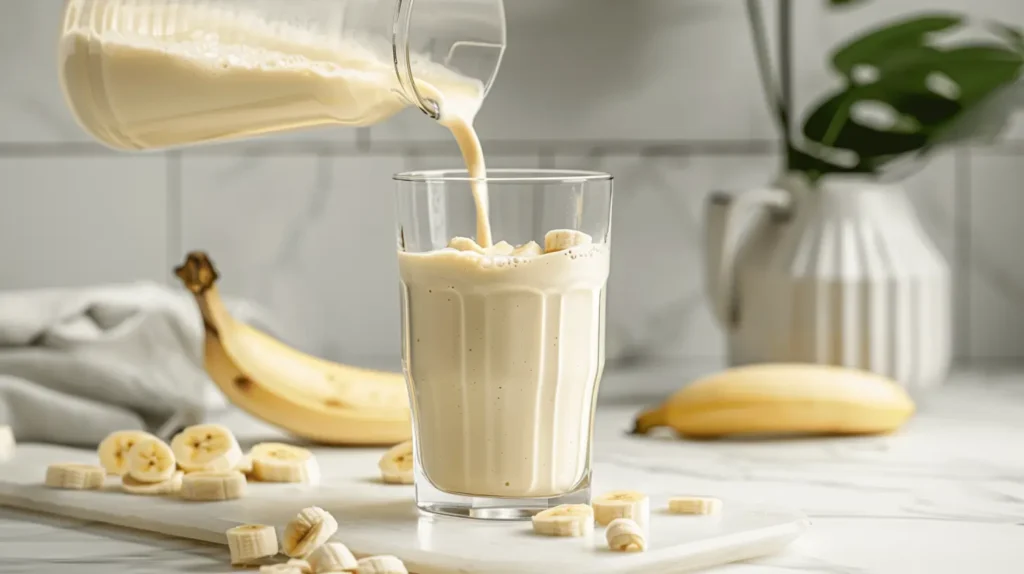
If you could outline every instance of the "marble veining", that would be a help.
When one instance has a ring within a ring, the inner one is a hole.
[[[637,438],[625,434],[640,405],[607,403],[600,408],[596,432],[595,464],[600,480],[649,488],[653,495],[679,492],[709,494],[743,502],[789,504],[810,516],[812,527],[780,554],[707,571],[716,574],[781,574],[799,572],[850,574],[1017,574],[1024,559],[1024,458],[1017,448],[1024,440],[1024,369],[959,370],[948,385],[919,399],[920,413],[900,432],[890,436],[837,439],[825,438],[699,442],[680,440],[665,433]],[[0,572],[62,573],[73,564],[75,572],[106,573],[112,568],[127,572],[230,572],[223,548],[0,507]],[[251,440],[274,438],[276,432],[234,412],[224,419]],[[610,373],[615,388],[628,388],[644,371]],[[684,370],[665,367],[658,377],[677,376]]]

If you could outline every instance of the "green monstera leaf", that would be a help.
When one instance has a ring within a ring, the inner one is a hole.
[[[853,82],[853,73],[858,65],[882,67],[889,63],[898,64],[900,60],[913,56],[912,52],[929,49],[927,40],[930,34],[946,31],[962,26],[964,18],[952,15],[936,15],[906,20],[856,38],[838,49],[832,57],[833,68]]]
[[[961,120],[966,117],[979,117],[979,110],[999,104],[1004,114],[1012,113],[1005,100],[993,97],[1020,81],[1024,64],[1024,51],[1017,46],[1016,30],[1005,26],[997,37],[1002,41],[947,43],[935,42],[936,33],[952,31],[964,24],[961,17],[939,14],[904,20],[862,36],[839,48],[832,57],[832,65],[844,82],[843,86],[821,98],[806,117],[802,132],[805,138],[804,151],[826,161],[823,166],[790,153],[796,164],[789,167],[815,174],[835,172],[828,157],[841,151],[853,156],[853,161],[841,166],[841,170],[874,173],[890,162],[905,155],[924,152],[937,145],[968,139],[972,131]]]

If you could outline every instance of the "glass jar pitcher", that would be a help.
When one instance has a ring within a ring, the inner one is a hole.
[[[60,81],[67,102],[81,126],[100,142],[117,149],[146,150],[233,139],[317,126],[367,126],[380,122],[413,105],[437,121],[451,113],[471,122],[495,78],[505,49],[505,16],[502,0],[67,0],[59,52]]]

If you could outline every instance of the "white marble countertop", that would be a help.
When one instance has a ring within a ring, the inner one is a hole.
[[[885,437],[699,442],[686,441],[668,436],[630,437],[625,435],[638,404],[616,404],[639,379],[661,379],[668,390],[685,369],[668,366],[608,375],[611,400],[601,406],[595,437],[595,462],[635,477],[639,487],[650,474],[678,476],[681,491],[713,494],[731,499],[792,506],[811,516],[812,528],[780,555],[709,570],[714,574],[781,574],[797,572],[848,574],[1010,574],[1024,571],[1024,389],[1024,369],[965,370],[955,374],[947,386],[919,399],[919,414],[898,434]],[[0,507],[0,573],[109,573],[229,572],[226,548]],[[252,441],[273,438],[277,432],[234,412],[224,420]]]

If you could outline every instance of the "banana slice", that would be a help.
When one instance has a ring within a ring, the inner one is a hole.
[[[295,558],[304,558],[328,540],[337,532],[338,525],[334,517],[330,513],[316,506],[303,509],[298,514],[287,526],[284,533],[282,543],[282,549],[287,556]]]
[[[271,526],[250,524],[232,528],[226,531],[232,565],[244,565],[259,559],[275,556],[279,551],[278,541],[275,529]]]
[[[449,241],[448,247],[459,251],[468,252],[466,251],[482,254],[486,253],[484,249],[472,239],[464,237],[455,237]]]
[[[318,464],[312,453],[306,449],[281,443],[262,443],[254,446],[250,452],[253,462],[253,476],[256,480],[266,482],[303,483],[315,485],[320,482],[320,472]]]
[[[670,513],[676,514],[707,515],[716,514],[721,511],[722,504],[722,500],[712,497],[673,497],[669,499],[668,508]]]
[[[4,462],[10,460],[15,455],[16,443],[15,438],[12,430],[10,426],[0,425],[0,462]]]
[[[227,472],[196,472],[187,474],[182,481],[181,495],[183,499],[194,501],[216,501],[242,498],[246,492],[247,482],[244,475],[236,470]]]
[[[406,441],[391,448],[381,458],[378,465],[384,482],[390,484],[414,484],[413,457],[413,441]]]
[[[122,490],[127,493],[141,495],[156,495],[171,494],[179,492],[182,488],[184,471],[175,471],[170,478],[163,481],[154,483],[137,481],[129,475],[122,476]]]
[[[560,230],[552,230],[545,235],[545,253],[550,253],[565,250],[573,247],[592,244],[592,237],[585,233],[574,230],[562,229]]]
[[[408,574],[408,571],[402,561],[395,556],[387,555],[368,557],[358,560],[358,568],[355,570],[356,574]]]
[[[543,250],[537,242],[531,241],[527,243],[516,247],[511,253],[511,255],[521,257],[528,257],[543,255]]]
[[[244,454],[236,465],[234,470],[242,473],[245,475],[249,475],[253,473],[253,460],[251,454]]]
[[[260,574],[304,574],[302,569],[299,566],[288,563],[284,564],[264,565],[259,568]]]
[[[222,425],[212,424],[189,426],[173,438],[170,445],[179,467],[186,472],[224,472],[234,469],[243,456],[240,446],[231,431]]]
[[[643,552],[646,548],[646,540],[642,528],[634,520],[626,518],[618,518],[611,521],[608,525],[606,531],[606,539],[609,547],[612,551],[625,552]]]
[[[129,469],[128,458],[128,453],[135,444],[145,439],[157,439],[154,435],[141,431],[128,430],[111,433],[101,442],[98,448],[98,454],[100,462],[109,474],[120,476],[127,474]]]
[[[44,482],[45,486],[53,488],[77,490],[90,490],[102,488],[107,473],[104,468],[98,466],[78,464],[52,464],[47,469]]]
[[[173,452],[167,444],[155,438],[145,438],[134,444],[127,454],[128,466],[128,476],[139,482],[157,483],[165,481],[171,478],[177,469],[176,460]]]
[[[590,535],[593,530],[594,511],[588,504],[565,504],[542,511],[532,517],[533,531],[539,534],[553,536],[581,537]]]
[[[270,573],[271,574],[315,574],[309,563],[304,560],[296,559],[292,559],[283,564],[267,565],[261,566],[259,572],[262,574]]]
[[[489,255],[507,256],[512,254],[515,248],[510,244],[505,241],[501,241],[484,250]]]
[[[284,565],[290,566],[297,570],[301,574],[314,574],[314,571],[311,565],[308,561],[300,559],[291,559]]]
[[[358,561],[347,547],[343,544],[339,542],[327,542],[311,553],[308,560],[314,571],[318,573],[350,572],[358,568]]]
[[[631,519],[641,524],[647,524],[649,515],[649,496],[636,491],[620,490],[606,493],[594,499],[592,505],[596,523],[605,526],[617,518],[626,518]]]

